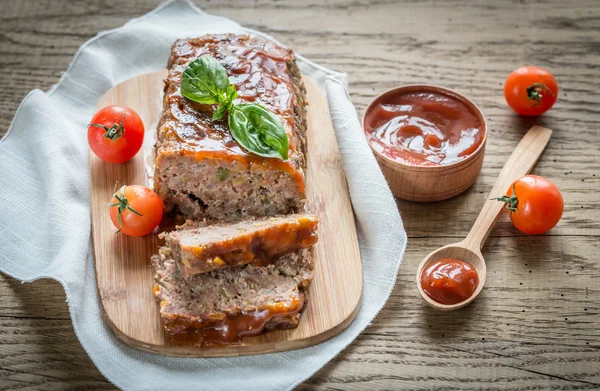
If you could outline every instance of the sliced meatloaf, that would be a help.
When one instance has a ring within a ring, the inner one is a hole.
[[[168,76],[165,81],[163,109],[158,128],[154,177],[155,190],[164,201],[166,211],[182,214],[188,218],[216,220],[237,220],[247,216],[267,216],[299,212],[305,203],[304,157],[306,124],[305,102],[305,89],[292,51],[265,40],[244,35],[207,35],[199,38],[177,40],[173,45],[168,65]],[[289,141],[289,157],[287,161],[259,156],[245,150],[231,136],[226,119],[214,122],[211,117],[216,106],[199,104],[182,96],[180,92],[181,75],[189,62],[205,54],[213,56],[224,66],[229,75],[230,82],[236,86],[239,95],[235,103],[255,102],[261,104],[279,117],[287,133]]]
[[[237,341],[240,337],[257,335],[266,330],[294,328],[298,325],[301,311],[306,303],[306,291],[313,278],[313,258],[311,249],[305,249],[284,255],[268,266],[249,265],[217,270],[197,275],[188,280],[184,280],[168,248],[162,248],[159,255],[153,256],[152,261],[156,283],[154,292],[160,303],[160,312],[166,331],[172,334],[180,334],[194,331],[204,338],[222,341]]]
[[[282,255],[301,249],[310,247],[316,243],[318,239],[317,229],[318,225],[318,218],[313,215],[289,215],[247,220],[235,223],[222,223],[204,227],[197,227],[182,229],[163,234],[167,246],[171,251],[171,256],[177,263],[183,277],[187,279],[192,275],[218,269],[249,264],[265,266],[273,262]]]

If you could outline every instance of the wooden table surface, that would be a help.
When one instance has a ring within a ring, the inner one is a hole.
[[[471,389],[600,389],[600,204],[600,2],[460,1],[451,3],[434,1],[354,0],[232,1],[196,1],[207,12],[225,16],[252,28],[267,32],[314,61],[349,74],[351,96],[360,114],[371,99],[383,90],[400,84],[429,83],[442,85],[466,94],[480,106],[487,118],[490,131],[483,171],[474,186],[461,196],[441,203],[421,204],[397,201],[410,239],[393,295],[378,317],[351,346],[301,386],[300,390]],[[427,308],[418,296],[413,277],[418,263],[430,250],[462,238],[467,233],[504,162],[527,129],[535,123],[554,129],[554,136],[534,171],[556,183],[563,193],[566,208],[561,223],[547,235],[527,237],[514,230],[505,216],[500,220],[483,250],[489,266],[486,287],[476,302],[457,312],[443,313]],[[0,135],[5,133],[21,99],[33,88],[47,89],[56,83],[80,45],[100,31],[117,27],[157,6],[158,0],[104,1],[0,0]],[[26,285],[0,274],[0,389],[113,389],[89,360],[74,334],[64,295],[59,283],[46,280]],[[513,114],[504,101],[502,90],[504,79],[515,67],[529,64],[545,66],[556,75],[561,89],[557,105],[540,119],[524,119]]]

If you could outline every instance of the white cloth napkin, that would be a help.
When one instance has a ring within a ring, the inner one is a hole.
[[[117,29],[101,33],[82,46],[60,81],[47,92],[34,90],[23,100],[5,137],[0,143],[0,270],[24,282],[45,278],[55,279],[64,286],[75,331],[82,345],[102,374],[118,387],[129,390],[189,389],[224,390],[288,390],[303,382],[353,341],[378,313],[391,293],[406,244],[406,235],[393,198],[363,136],[356,112],[347,94],[346,75],[328,70],[298,56],[301,71],[317,82],[327,95],[355,212],[364,272],[364,290],[360,311],[352,324],[341,334],[321,344],[300,350],[244,357],[203,359],[166,357],[132,349],[117,339],[101,318],[95,282],[90,232],[88,165],[88,149],[85,129],[99,99],[107,89],[126,79],[163,68],[166,64],[172,42],[177,38],[220,32],[244,32],[267,37],[260,33],[243,28],[230,20],[205,14],[188,1],[174,0],[162,4],[152,12]]]

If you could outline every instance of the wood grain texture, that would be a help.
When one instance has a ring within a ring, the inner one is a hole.
[[[455,198],[430,205],[397,201],[410,240],[392,297],[367,330],[341,354],[298,389],[304,390],[470,390],[493,389],[542,390],[600,389],[600,290],[599,286],[600,184],[600,109],[600,3],[594,0],[566,1],[411,1],[380,0],[200,1],[195,2],[209,13],[229,17],[244,25],[269,33],[309,58],[331,68],[349,73],[349,93],[360,114],[372,99],[385,90],[404,83],[435,83],[469,96],[484,112],[490,129],[483,169],[472,189]],[[566,208],[560,224],[545,236],[526,237],[514,230],[506,217],[500,219],[483,249],[487,264],[486,288],[475,302],[456,312],[442,313],[425,306],[413,281],[418,262],[431,250],[466,236],[505,162],[527,129],[536,123],[554,130],[553,138],[533,172],[551,179],[562,190]],[[74,3],[58,0],[0,0],[0,104],[0,135],[6,131],[20,101],[33,88],[47,89],[57,81],[79,46],[99,31],[114,28],[154,8],[160,0],[80,0]],[[74,336],[60,284],[46,280],[26,285],[0,275],[0,389],[113,389],[94,367]],[[505,77],[517,66],[528,64],[544,65],[556,75],[561,89],[556,107],[537,120],[519,118],[504,103],[502,88]]]
[[[308,303],[298,327],[292,330],[273,331],[254,338],[243,338],[240,344],[215,348],[199,348],[198,335],[191,334],[171,339],[164,333],[159,314],[159,307],[152,290],[154,283],[150,261],[151,256],[158,252],[159,241],[156,232],[139,238],[116,234],[106,207],[114,190],[114,182],[148,185],[149,165],[152,161],[156,128],[162,109],[162,92],[167,70],[132,78],[110,89],[98,102],[98,109],[115,104],[131,107],[141,116],[147,132],[142,151],[126,164],[118,165],[106,163],[90,151],[90,182],[92,229],[97,287],[105,317],[115,334],[128,345],[151,352],[176,356],[207,357],[235,356],[282,351],[310,346],[332,337],[346,328],[356,315],[362,294],[362,266],[353,212],[326,99],[316,85],[308,78],[304,78],[309,105],[307,109],[307,149],[306,190],[309,211],[319,217],[319,242],[314,246],[315,262],[315,277],[310,287]]]
[[[525,135],[511,154],[501,171],[482,209],[465,239],[457,243],[449,244],[435,250],[428,254],[418,266],[416,274],[416,283],[420,294],[427,304],[436,309],[445,311],[456,310],[467,305],[477,298],[484,287],[487,275],[487,268],[481,249],[504,209],[504,205],[493,198],[499,193],[503,195],[514,181],[531,172],[550,140],[552,134],[552,130],[539,126],[533,126]],[[426,294],[421,283],[421,277],[423,270],[427,268],[434,262],[446,258],[453,258],[467,262],[476,270],[479,278],[478,284],[470,297],[458,303],[452,304],[443,304],[434,300]]]

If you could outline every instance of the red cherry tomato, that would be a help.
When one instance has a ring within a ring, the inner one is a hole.
[[[564,205],[562,195],[556,186],[544,178],[533,175],[527,175],[515,181],[507,191],[505,196],[496,199],[505,203],[505,209],[507,210],[513,224],[518,230],[526,234],[542,234],[550,230],[557,224],[561,217],[564,209]]]
[[[143,236],[153,231],[161,221],[163,213],[163,203],[159,196],[153,191],[147,187],[136,185],[124,186],[114,193],[110,203],[110,217],[115,227],[119,229],[118,231],[130,236]]]
[[[517,69],[510,74],[506,80],[504,87],[504,92],[505,98],[510,107],[516,112],[521,115],[528,116],[536,116],[545,112],[553,106],[557,99],[559,91],[557,81],[551,73],[542,68],[530,66],[526,66]]]
[[[124,106],[112,105],[102,109],[95,114],[88,126],[88,142],[92,150],[98,157],[107,162],[114,163],[122,163],[127,161],[134,157],[140,149],[143,143],[144,135],[144,125],[139,115],[132,109]]]

